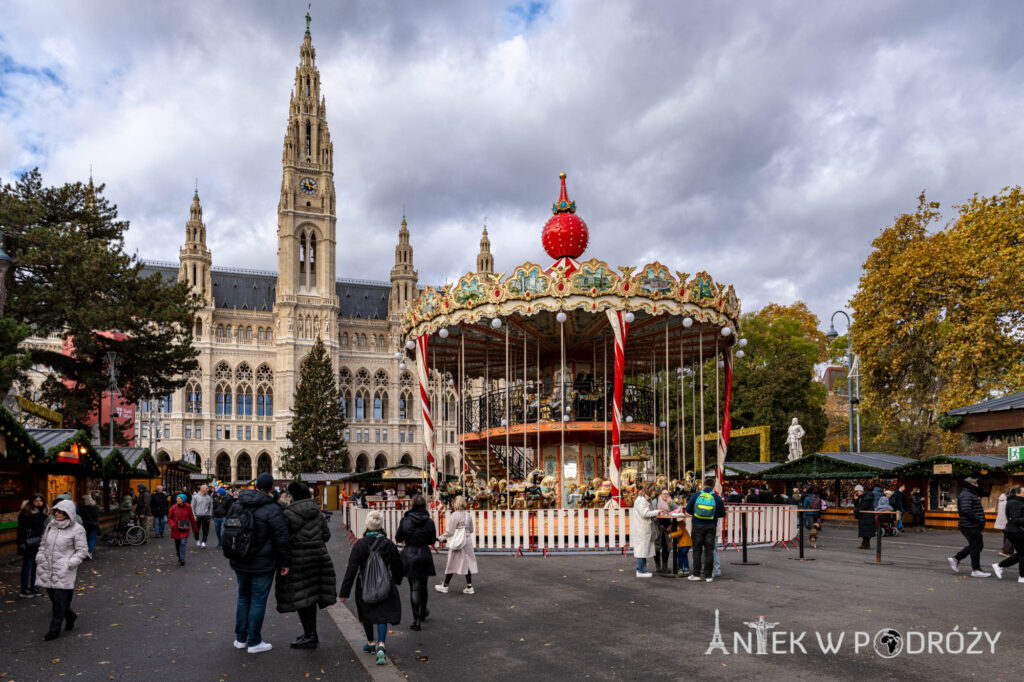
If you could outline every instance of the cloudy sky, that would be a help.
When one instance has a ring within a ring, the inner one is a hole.
[[[552,0],[545,2],[322,0],[314,3],[312,28],[335,151],[339,277],[387,279],[404,203],[422,283],[452,280],[472,267],[485,215],[499,272],[527,260],[547,263],[539,235],[558,191],[558,172],[568,172],[570,193],[591,230],[589,255],[627,266],[658,259],[677,270],[708,270],[717,280],[734,282],[747,310],[802,298],[823,318],[849,300],[872,240],[898,213],[913,209],[922,188],[945,207],[1021,182],[1024,165],[1024,4],[1017,2],[709,2]],[[176,260],[196,176],[216,266],[276,268],[276,216],[288,99],[304,28],[306,1],[82,2],[4,1],[0,33],[0,179],[39,165],[50,184],[94,176],[131,224],[127,247],[147,259]]]

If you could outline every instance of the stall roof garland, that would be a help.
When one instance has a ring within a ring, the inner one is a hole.
[[[899,476],[933,476],[934,464],[951,464],[953,468],[952,475],[957,476],[977,475],[997,470],[1006,473],[1017,473],[1024,470],[1024,462],[1009,462],[1003,457],[992,455],[960,454],[934,455],[924,459],[914,461],[895,470]]]
[[[652,315],[691,315],[699,322],[710,322],[736,328],[740,311],[740,303],[733,286],[717,283],[704,271],[693,276],[677,270],[675,278],[664,265],[654,262],[640,268],[621,266],[619,275],[605,262],[593,258],[581,263],[578,270],[569,273],[564,266],[558,266],[548,275],[540,265],[528,262],[515,268],[503,282],[504,273],[493,274],[467,273],[455,283],[439,287],[427,287],[410,307],[403,321],[403,332],[407,338],[432,333],[446,325],[477,322],[483,319],[515,314],[530,316],[544,311],[577,310],[596,313],[609,309],[642,310]]]
[[[45,455],[43,447],[35,440],[12,414],[4,408],[0,406],[0,432],[6,440],[6,449],[2,456],[6,459],[30,462],[43,459]]]
[[[160,469],[148,448],[128,447],[117,447],[111,448],[107,446],[99,448],[99,453],[103,457],[105,474],[114,475],[137,475],[141,477],[159,477]]]
[[[841,479],[872,478],[892,474],[898,466],[904,463],[912,463],[911,459],[885,453],[845,453],[818,453],[805,456],[797,460],[780,464],[765,471],[761,476],[766,479],[777,480],[810,479]]]

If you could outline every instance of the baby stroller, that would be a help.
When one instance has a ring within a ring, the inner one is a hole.
[[[892,537],[899,535],[901,531],[897,527],[897,516],[894,512],[889,514],[878,514],[878,522],[881,526],[883,536]]]

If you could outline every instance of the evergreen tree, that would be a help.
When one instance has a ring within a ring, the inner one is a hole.
[[[290,446],[283,448],[282,471],[293,476],[302,473],[343,471],[348,465],[348,451],[344,436],[346,425],[339,400],[339,393],[331,361],[322,340],[318,337],[310,353],[301,364],[299,381],[296,387],[294,403],[294,416],[287,434]]]
[[[66,424],[82,428],[95,413],[109,382],[105,356],[110,350],[118,353],[117,372],[122,397],[128,402],[169,393],[184,384],[188,373],[198,366],[191,334],[199,302],[185,283],[163,281],[159,275],[142,277],[143,263],[124,251],[124,236],[129,223],[118,218],[116,207],[103,196],[103,187],[77,182],[46,188],[38,169],[23,174],[16,183],[0,186],[0,230],[6,235],[6,249],[13,259],[6,315],[17,324],[0,328],[0,367],[3,383],[26,383],[22,374],[27,362],[16,344],[26,329],[37,338],[55,334],[63,340],[62,349],[29,346],[30,363],[50,368],[51,376],[42,384],[42,401],[63,413]]]

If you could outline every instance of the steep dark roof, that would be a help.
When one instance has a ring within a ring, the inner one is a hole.
[[[228,268],[211,268],[215,304],[217,308],[265,311],[272,311],[276,295],[276,272]],[[386,282],[344,279],[338,279],[335,285],[339,303],[339,317],[369,320],[384,320],[388,318],[388,301],[392,287]],[[142,272],[145,277],[159,272],[167,281],[176,281],[179,267],[173,263],[156,261],[145,263]]]
[[[388,318],[388,301],[391,290],[390,285],[384,283],[343,281],[336,282],[336,290],[339,301],[339,317],[369,320],[384,320]]]
[[[747,475],[751,475],[758,474],[779,464],[778,462],[742,462],[738,461],[732,462],[727,461],[725,465],[725,471]]]
[[[954,409],[948,411],[947,414],[953,416],[959,416],[1017,409],[1024,409],[1024,392],[1019,392],[996,398],[984,401],[971,405]]]

